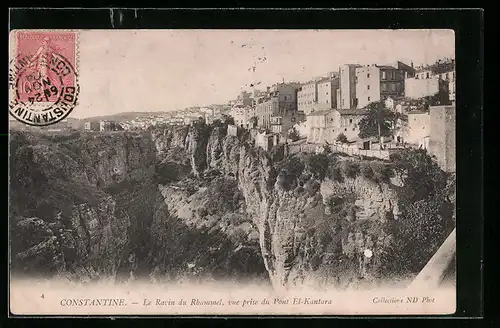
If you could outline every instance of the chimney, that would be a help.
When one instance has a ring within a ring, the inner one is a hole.
[[[414,65],[412,60],[411,63],[411,67],[414,68]]]

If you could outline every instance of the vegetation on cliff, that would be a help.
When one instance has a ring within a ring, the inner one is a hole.
[[[15,216],[35,216],[49,223],[66,208],[69,213],[77,206],[116,208],[115,219],[128,221],[126,235],[119,235],[97,216],[98,225],[84,223],[86,239],[102,239],[100,247],[115,247],[117,274],[127,279],[130,273],[155,279],[204,278],[223,279],[252,277],[261,279],[268,274],[275,284],[299,283],[307,278],[345,286],[363,281],[373,284],[393,276],[407,276],[418,272],[453,228],[453,185],[426,152],[421,150],[406,150],[392,156],[391,161],[361,159],[333,153],[285,155],[283,147],[276,147],[270,154],[253,146],[250,134],[239,131],[236,137],[226,135],[227,122],[216,122],[212,126],[199,122],[188,128],[165,127],[149,131],[143,136],[122,134],[88,137],[76,136],[62,140],[31,140],[29,135],[21,135],[11,141],[11,212]],[[127,241],[123,248],[109,241],[114,238]],[[106,237],[100,237],[97,231],[106,225]],[[111,199],[106,205],[99,204],[99,199]],[[58,253],[47,252],[52,260]],[[369,250],[373,256],[366,256],[364,250]],[[76,230],[67,222],[65,228]],[[88,254],[101,254],[91,250]]]

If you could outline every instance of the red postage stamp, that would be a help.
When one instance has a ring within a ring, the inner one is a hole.
[[[69,115],[77,103],[79,88],[77,70],[77,32],[65,31],[13,31],[14,35],[10,39],[14,44],[12,56],[10,63],[9,78],[10,99],[9,108],[11,115],[20,121],[29,125],[42,126],[53,124],[59,122]]]

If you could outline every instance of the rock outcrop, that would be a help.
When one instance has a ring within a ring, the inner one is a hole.
[[[279,181],[278,163],[274,163],[267,154],[242,142],[238,138],[226,135],[220,127],[213,130],[207,141],[205,149],[183,146],[191,158],[193,167],[198,167],[197,174],[204,172],[194,159],[206,156],[207,171],[216,170],[223,175],[236,178],[238,187],[245,200],[245,212],[257,229],[261,253],[272,284],[275,289],[297,287],[306,284],[322,283],[347,285],[364,281],[373,282],[376,278],[377,266],[373,264],[380,253],[376,245],[388,246],[391,236],[382,232],[387,220],[396,219],[399,214],[397,188],[389,182],[375,182],[364,177],[346,178],[341,182],[309,176],[302,185],[289,189],[281,187]],[[189,197],[174,198],[166,197],[166,204],[173,204],[172,209],[187,221],[192,220],[195,216],[185,212],[188,207]],[[333,197],[346,201],[345,207],[353,208],[352,213],[345,213],[345,217],[339,217],[337,213],[331,213],[327,200]],[[331,275],[342,261],[351,263],[349,269],[352,277],[340,282],[339,276],[347,276],[348,272],[338,272],[338,276]],[[186,137],[192,143],[199,144],[200,131],[192,128]],[[332,235],[343,233],[342,237],[332,241],[322,235],[320,229],[328,231]],[[377,226],[372,232],[362,231],[354,222]],[[364,256],[367,250],[375,254],[373,258]],[[210,214],[205,217],[210,221]],[[334,253],[338,247],[338,254]]]
[[[18,135],[11,145],[13,159],[11,169],[11,224],[17,239],[13,252],[17,268],[30,272],[43,267],[52,273],[90,277],[115,276],[120,272],[133,275],[144,274],[155,280],[165,277],[176,279],[186,275],[197,278],[229,279],[233,277],[262,277],[264,270],[275,289],[331,285],[342,287],[375,286],[382,281],[395,249],[395,222],[402,221],[404,181],[392,174],[391,164],[383,161],[343,157],[337,154],[308,155],[299,154],[282,158],[274,157],[250,145],[243,137],[227,135],[224,123],[214,127],[198,123],[188,127],[155,128],[143,134],[113,134],[77,137],[69,140],[28,139]],[[184,172],[186,167],[192,171],[190,175]]]

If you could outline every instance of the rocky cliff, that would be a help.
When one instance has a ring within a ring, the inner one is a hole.
[[[15,180],[11,209],[15,232],[23,236],[32,236],[25,231],[37,230],[36,238],[21,238],[13,250],[18,266],[29,272],[41,265],[56,272],[79,271],[68,267],[60,229],[69,231],[76,249],[77,267],[103,274],[123,272],[133,275],[146,275],[151,279],[197,277],[205,279],[261,279],[266,275],[275,289],[311,286],[365,287],[379,285],[386,277],[406,276],[417,272],[444,239],[453,222],[451,215],[441,213],[442,204],[454,201],[432,190],[446,189],[440,185],[444,175],[431,165],[421,172],[403,165],[407,158],[392,162],[344,157],[337,154],[300,154],[285,156],[279,151],[268,154],[255,148],[246,135],[228,136],[224,125],[209,126],[200,123],[189,127],[167,127],[153,129],[142,135],[105,135],[80,137],[64,141],[14,141],[14,161],[17,173],[11,173]],[[400,249],[410,248],[406,238],[420,233],[426,234],[424,239],[413,238],[410,243],[427,241],[418,259],[407,255],[407,264],[392,260]],[[411,205],[432,200],[437,200],[429,212],[427,221],[420,219]],[[42,257],[52,264],[28,265],[30,256],[38,262]],[[420,186],[419,180],[431,182],[435,188]],[[99,260],[107,249],[112,250],[103,261]],[[418,162],[427,155],[417,154]],[[27,196],[22,190],[35,190]],[[425,190],[422,195],[410,190]],[[80,192],[91,188],[91,193]]]
[[[29,274],[51,275],[55,273],[61,276],[83,280],[95,278],[100,275],[114,277],[122,260],[124,251],[129,241],[130,216],[117,206],[115,199],[105,192],[106,188],[128,179],[143,181],[154,158],[154,153],[146,140],[132,135],[123,135],[77,138],[71,137],[60,140],[54,140],[48,137],[18,134],[11,134],[10,201],[12,264],[13,270],[25,272]]]
[[[236,179],[238,188],[244,199],[244,211],[255,227],[263,259],[271,281],[275,289],[309,285],[334,284],[341,287],[374,286],[398,275],[398,268],[390,264],[396,248],[394,240],[400,237],[398,227],[404,225],[407,211],[405,205],[410,203],[407,193],[413,186],[404,186],[406,173],[398,174],[394,164],[376,160],[362,160],[336,155],[298,155],[285,158],[272,156],[256,149],[242,138],[226,136],[224,127],[213,128],[206,141],[197,140],[206,133],[207,126],[193,126],[187,134],[181,129],[174,133],[182,136],[174,139],[185,141],[174,145],[186,150],[191,159],[191,166],[198,177],[215,171],[224,176]],[[433,212],[429,214],[443,230],[428,237],[434,242],[427,250],[430,255],[445,237],[450,227],[441,223],[452,219]],[[166,201],[184,210],[189,202],[185,196],[168,196]],[[170,145],[161,138],[153,138],[159,154],[169,152],[161,147]],[[407,270],[400,270],[400,277],[414,273]],[[210,215],[201,215],[195,220],[210,219]],[[426,263],[424,256],[414,270]],[[436,167],[431,165],[429,171],[437,172]],[[172,131],[158,134],[168,136]],[[186,221],[192,216],[183,214]],[[203,147],[192,147],[194,143]]]

